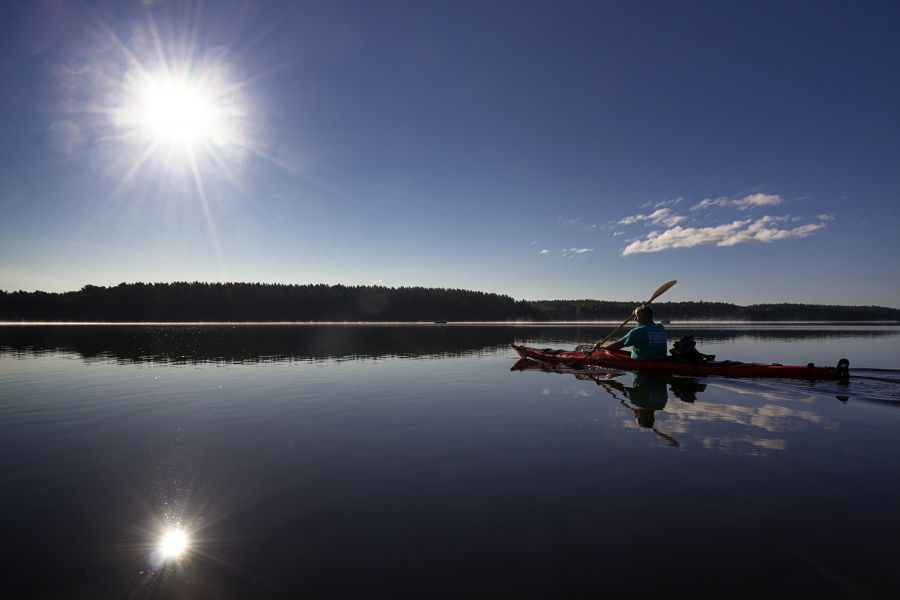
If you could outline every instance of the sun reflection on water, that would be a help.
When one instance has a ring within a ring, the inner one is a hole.
[[[157,550],[164,561],[178,560],[186,554],[189,548],[189,537],[187,533],[179,527],[175,527],[165,531],[159,542]]]

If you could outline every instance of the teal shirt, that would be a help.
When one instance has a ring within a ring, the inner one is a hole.
[[[665,408],[667,404],[668,394],[667,386],[665,380],[645,373],[631,373],[632,387],[625,387],[624,392],[633,409],[661,410]]]
[[[621,338],[624,346],[632,348],[631,358],[648,359],[652,359],[663,358],[667,356],[667,338],[665,329],[661,324],[654,322],[650,322],[633,328],[626,335]]]

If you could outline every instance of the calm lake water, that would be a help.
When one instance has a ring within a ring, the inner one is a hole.
[[[0,327],[0,514],[4,597],[125,598],[373,597],[478,598],[726,595],[730,596],[885,597],[900,591],[896,562],[900,525],[900,386],[900,374],[882,369],[900,369],[900,328],[871,326],[670,328],[670,339],[694,332],[701,351],[736,360],[833,365],[846,355],[856,376],[850,383],[706,378],[661,380],[625,373],[607,379],[579,374],[510,370],[516,358],[508,343],[564,347],[601,338],[610,327],[450,326],[390,326]],[[164,561],[158,543],[166,530],[175,526],[190,536],[186,553]]]

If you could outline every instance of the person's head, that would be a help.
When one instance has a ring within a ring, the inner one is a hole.
[[[649,323],[653,321],[653,313],[652,308],[648,305],[640,305],[633,312],[635,320],[640,324]]]
[[[641,427],[646,428],[652,428],[655,423],[655,411],[650,409],[634,409],[636,423]]]

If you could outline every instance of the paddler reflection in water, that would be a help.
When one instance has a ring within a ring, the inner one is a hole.
[[[638,324],[617,341],[603,344],[597,343],[593,349],[595,351],[602,348],[608,350],[619,350],[626,347],[631,347],[631,358],[646,359],[666,358],[667,354],[667,338],[665,328],[660,324],[653,321],[653,311],[649,305],[641,305],[634,310],[633,315]]]
[[[663,379],[649,375],[638,373],[631,373],[632,385],[627,387],[618,381],[612,380],[597,381],[600,385],[604,385],[609,389],[615,389],[623,394],[625,398],[618,398],[620,403],[633,411],[637,424],[645,428],[653,428],[655,423],[655,412],[666,407],[668,397],[667,382]]]
[[[692,403],[696,402],[696,394],[705,390],[706,386],[688,378],[664,378],[654,375],[636,372],[631,374],[632,386],[627,386],[616,380],[594,374],[576,374],[576,378],[583,380],[592,380],[598,385],[602,386],[625,407],[633,411],[636,422],[640,427],[650,429],[674,448],[680,445],[674,437],[658,430],[655,426],[655,412],[666,408],[668,398],[667,383],[673,395],[683,402]]]

